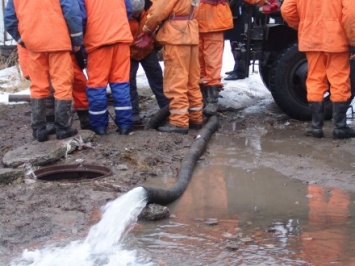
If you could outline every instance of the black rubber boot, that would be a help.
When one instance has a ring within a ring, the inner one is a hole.
[[[203,113],[207,116],[211,116],[216,115],[218,107],[219,88],[219,86],[205,86],[206,90],[206,104],[204,108]]]
[[[132,115],[132,119],[133,125],[141,125],[143,124],[143,120],[139,113],[138,114],[134,114]]]
[[[129,135],[132,131],[132,129],[130,128],[122,128],[122,127],[118,129],[119,134],[122,135]]]
[[[56,134],[56,138],[59,139],[63,139],[71,137],[77,134],[78,133],[77,129],[73,128],[70,127],[71,111],[71,107],[72,101],[70,100],[57,100],[56,98],[55,103],[55,118]]]
[[[33,137],[39,141],[39,142],[43,142],[48,140],[48,134],[46,130],[46,100],[45,98],[37,99],[32,98],[31,101],[31,108],[32,112],[31,117],[31,126],[33,130]]]
[[[200,83],[199,85],[202,96],[202,100],[204,107],[206,104],[206,97],[207,99],[206,86],[205,88],[204,84]]]
[[[92,130],[92,129],[89,118],[89,114],[88,110],[77,110],[77,114],[79,118],[80,124],[81,129],[88,130]]]
[[[349,103],[347,102],[334,102],[333,105],[333,117],[334,123],[333,138],[337,139],[341,139],[354,138],[355,136],[355,129],[351,128],[348,127],[346,121],[346,113],[349,107]]]
[[[169,124],[166,125],[158,127],[158,131],[163,132],[169,133],[173,133],[188,134],[188,127],[181,127]]]
[[[54,97],[52,93],[51,95],[45,98],[46,106],[46,122],[47,122],[46,126],[47,134],[50,135],[55,134],[55,113],[54,108],[55,110],[54,103]]]
[[[201,123],[199,123],[190,121],[189,124],[189,129],[195,130],[199,130],[202,129],[203,125],[202,121]]]
[[[56,131],[55,126],[55,116],[53,115],[46,115],[46,123],[47,121],[46,128],[47,134],[50,135],[55,134]]]
[[[306,133],[316,138],[323,138],[324,136],[323,128],[324,122],[324,103],[322,102],[309,102],[309,105],[311,109],[312,113],[311,129],[309,129]]]
[[[236,73],[232,73],[228,75],[228,76],[223,79],[225,80],[236,80],[245,79],[245,74],[240,72],[234,72]]]

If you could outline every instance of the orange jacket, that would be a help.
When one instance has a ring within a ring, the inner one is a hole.
[[[343,52],[349,50],[349,45],[355,46],[355,9],[351,6],[353,1],[349,0],[316,1],[312,0],[285,0],[281,7],[281,12],[284,19],[288,24],[291,27],[298,30],[299,51]]]
[[[62,51],[71,51],[72,47],[69,30],[62,10],[60,1],[42,1],[38,0],[34,1],[26,1],[14,0],[13,3],[18,21],[18,29],[22,40],[30,51],[39,52]]]
[[[232,13],[228,4],[226,1],[216,0],[202,0],[198,6],[195,14],[195,18],[197,19],[199,27],[199,32],[205,33],[209,32],[213,32],[222,31],[233,28],[233,18]]]
[[[87,15],[86,30],[84,38],[84,43],[87,53],[99,47],[119,43],[131,43],[133,40],[128,21],[125,4],[123,0],[111,1],[103,1],[97,0],[95,1],[85,0],[85,6]]]
[[[192,17],[191,13],[192,9],[191,0],[153,0],[153,4],[149,10],[146,23],[143,28],[143,32],[153,32],[159,25],[160,28],[157,34],[156,39],[160,44],[187,45],[198,45],[199,41],[197,20]],[[187,17],[191,15],[191,19],[182,19],[182,16]]]
[[[136,39],[138,35],[142,33],[142,30],[147,18],[148,11],[143,11],[138,19],[133,17],[133,18],[129,20],[129,23],[132,35],[134,40]],[[131,45],[130,50],[132,59],[139,61],[143,59],[149,54],[151,53],[154,48],[154,40],[152,39],[148,46],[143,49],[139,48],[133,45]]]

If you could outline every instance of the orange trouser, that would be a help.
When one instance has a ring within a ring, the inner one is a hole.
[[[87,86],[91,88],[106,87],[108,83],[129,82],[130,66],[130,45],[127,43],[119,43],[99,48],[94,50],[89,53],[87,70],[89,79],[88,78]]]
[[[330,98],[332,102],[344,102],[350,99],[351,95],[350,78],[350,65],[349,52],[328,53],[326,52],[306,52],[306,55],[308,63],[308,75],[306,83],[307,91],[307,100],[310,102],[316,102],[323,101],[325,92],[329,92],[329,83],[330,85]]]
[[[78,63],[74,54],[72,54],[71,57],[73,64],[74,73],[73,94],[73,105],[76,110],[87,110],[88,108],[88,101],[86,91],[86,87],[87,79],[83,72],[83,70],[79,67]]]
[[[223,56],[224,42],[224,32],[213,32],[209,33],[199,33],[199,59],[201,70],[201,74],[200,72],[201,78],[200,82],[208,86],[215,85],[222,86],[221,79],[222,60]]]
[[[170,101],[169,108],[170,112],[169,123],[176,126],[184,127],[188,127],[189,121],[196,123],[202,123],[202,110],[203,106],[202,101],[202,95],[198,83],[200,70],[198,58],[198,45],[170,45],[168,44],[164,46],[163,54],[165,67],[164,70],[164,78],[163,82],[165,95]]]
[[[48,97],[51,93],[50,86],[50,82],[54,90],[54,98],[60,100],[72,100],[72,88],[74,76],[72,62],[69,51],[51,52],[36,52],[28,51],[28,69],[31,80],[30,90],[31,98],[43,98]]]

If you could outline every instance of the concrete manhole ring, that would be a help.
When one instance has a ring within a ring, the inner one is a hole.
[[[95,179],[102,178],[112,175],[112,170],[109,168],[104,166],[83,164],[77,164],[73,165],[62,165],[43,167],[39,169],[34,171],[34,173],[38,180],[44,181],[71,182],[76,182],[81,181],[79,182],[87,181]]]

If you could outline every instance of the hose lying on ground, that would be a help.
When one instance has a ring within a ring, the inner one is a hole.
[[[165,119],[169,117],[170,114],[169,109],[169,104],[167,104],[167,105],[161,108],[158,112],[153,115],[145,126],[145,129],[156,129]]]
[[[162,205],[166,205],[174,201],[180,197],[183,193],[187,187],[192,175],[195,166],[198,160],[205,150],[207,144],[212,134],[218,129],[219,125],[218,121],[217,116],[211,116],[206,125],[199,131],[197,136],[194,142],[187,153],[184,158],[177,177],[177,183],[171,188],[166,190],[157,188],[145,187],[143,188],[147,191],[148,197],[148,203],[154,203]]]

